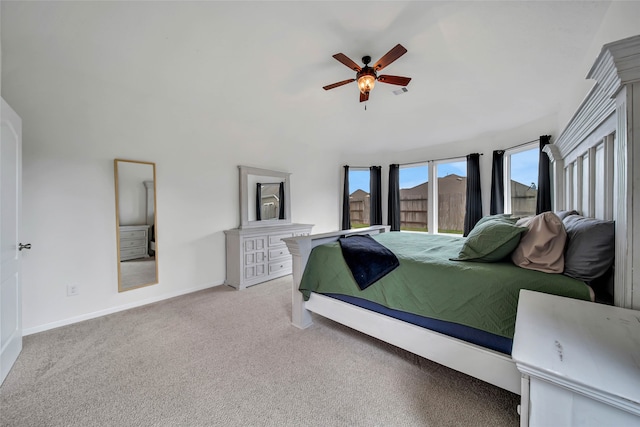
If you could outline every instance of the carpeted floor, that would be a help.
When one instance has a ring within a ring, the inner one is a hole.
[[[239,291],[223,286],[25,337],[23,352],[0,389],[0,426],[433,426],[518,426],[517,412],[518,396],[418,357],[317,316],[313,326],[303,331],[289,325],[291,277],[287,277]]]
[[[120,262],[121,276],[121,288],[126,289],[138,287],[147,284],[157,283],[156,272],[156,263],[154,257],[136,260],[124,261]]]

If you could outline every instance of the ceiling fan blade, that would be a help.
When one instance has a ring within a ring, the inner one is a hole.
[[[369,97],[369,92],[364,93],[360,92],[360,102],[368,101]]]
[[[403,86],[407,86],[411,80],[411,78],[407,77],[397,76],[385,75],[382,75],[378,76],[377,80],[383,83],[398,85]]]
[[[406,53],[407,51],[402,45],[398,44],[377,61],[373,67],[375,71],[379,71],[387,66]]]
[[[348,67],[353,70],[357,72],[361,71],[362,68],[358,65],[352,60],[342,53],[340,53],[333,55],[333,59],[334,58]]]
[[[349,79],[343,81],[328,85],[323,87],[323,89],[328,90],[344,85],[352,82],[356,80],[354,79]]]

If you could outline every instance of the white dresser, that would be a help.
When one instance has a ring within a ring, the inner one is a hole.
[[[149,257],[149,237],[150,225],[128,225],[128,226],[119,226],[119,243],[120,261],[143,258]]]
[[[281,239],[286,238],[311,234],[312,224],[282,224],[263,227],[240,228],[225,230],[226,240],[226,277],[225,284],[241,289],[292,273],[292,259],[286,245]]]
[[[521,426],[640,426],[640,311],[621,308],[523,290],[520,292],[512,357],[523,376],[522,385]]]

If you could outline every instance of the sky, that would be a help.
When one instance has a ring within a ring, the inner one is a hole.
[[[511,155],[511,175],[512,179],[528,186],[532,183],[537,183],[538,167],[538,148],[521,152]],[[401,167],[400,172],[400,189],[411,188],[427,181],[428,177],[428,169],[427,165],[417,165],[415,166]],[[359,189],[369,192],[369,170],[350,170],[349,180],[350,194]],[[462,176],[466,176],[466,161],[458,161],[460,162],[441,163],[437,164],[438,177],[443,177],[453,173]]]

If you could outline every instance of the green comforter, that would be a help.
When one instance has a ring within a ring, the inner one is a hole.
[[[448,260],[457,256],[464,241],[461,237],[392,232],[373,236],[376,240],[391,250],[399,258],[400,266],[375,283],[364,290],[360,290],[345,262],[338,242],[318,246],[312,251],[299,288],[307,300],[311,292],[341,294],[365,299],[390,308],[423,316],[461,324],[512,339],[514,332],[519,290],[526,289],[586,300],[590,300],[589,288],[582,282],[560,274],[550,274],[520,268],[509,262],[485,263]]]

